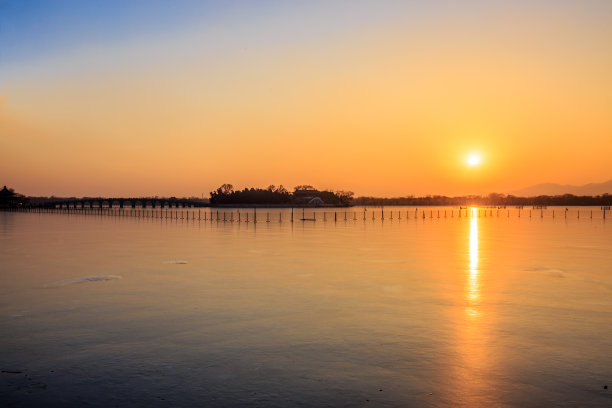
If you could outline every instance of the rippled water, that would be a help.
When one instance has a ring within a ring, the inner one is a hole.
[[[300,211],[290,223],[290,210],[258,210],[258,223],[253,223],[253,210],[242,210],[239,224],[236,209],[211,223],[210,214],[189,209],[191,219],[145,218],[65,214],[0,213],[0,400],[3,406],[246,406],[342,406],[485,407],[612,406],[612,228],[598,208],[569,209],[549,207],[545,212],[534,210],[473,210],[459,218],[457,210],[400,208],[376,209],[341,210],[317,210],[316,221],[300,221]]]

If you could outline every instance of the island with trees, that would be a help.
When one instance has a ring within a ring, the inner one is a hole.
[[[264,189],[260,188],[245,188],[241,190],[235,190],[232,184],[224,184],[216,190],[210,193],[210,206],[240,206],[251,205],[283,207],[290,207],[294,206],[305,207],[321,207],[350,206],[353,196],[353,192],[347,191],[337,191],[319,190],[310,185],[300,185],[295,187],[293,192],[289,192],[285,187],[271,185]]]

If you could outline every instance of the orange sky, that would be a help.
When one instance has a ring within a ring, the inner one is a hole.
[[[353,190],[357,195],[388,196],[506,192],[544,181],[575,185],[612,179],[612,31],[610,6],[594,1],[582,7],[543,2],[540,8],[524,4],[490,6],[474,1],[467,10],[410,10],[391,1],[384,14],[371,2],[330,6],[326,2],[279,7],[265,13],[243,15],[234,9],[219,12],[214,19],[163,30],[145,30],[129,36],[63,47],[6,60],[0,66],[0,182],[30,195],[150,195],[203,196],[224,182],[238,187],[311,184],[321,188]],[[480,152],[483,163],[472,168],[465,164],[468,154]]]

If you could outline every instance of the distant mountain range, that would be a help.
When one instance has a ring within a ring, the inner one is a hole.
[[[535,185],[511,192],[512,195],[526,197],[544,195],[556,195],[571,194],[579,196],[590,196],[601,195],[607,193],[612,194],[612,180],[600,183],[591,183],[579,186],[567,185],[563,185],[552,183],[544,183]]]

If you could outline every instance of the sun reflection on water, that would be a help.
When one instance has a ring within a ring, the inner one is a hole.
[[[469,251],[469,271],[467,285],[467,299],[468,305],[466,309],[466,313],[473,318],[480,316],[479,306],[480,294],[479,271],[479,248],[478,225],[478,218],[474,216],[473,208],[470,226]]]
[[[455,374],[458,379],[456,399],[458,406],[467,406],[476,408],[483,407],[497,406],[494,395],[490,391],[495,388],[491,377],[486,374],[490,372],[492,355],[490,354],[488,345],[489,339],[486,328],[489,324],[490,315],[483,310],[482,261],[480,257],[481,249],[479,231],[479,221],[476,208],[470,208],[469,217],[469,225],[465,231],[470,235],[465,237],[467,250],[463,259],[465,267],[464,271],[462,297],[464,307],[462,311],[462,317],[458,322],[458,333],[457,342],[459,363]]]

